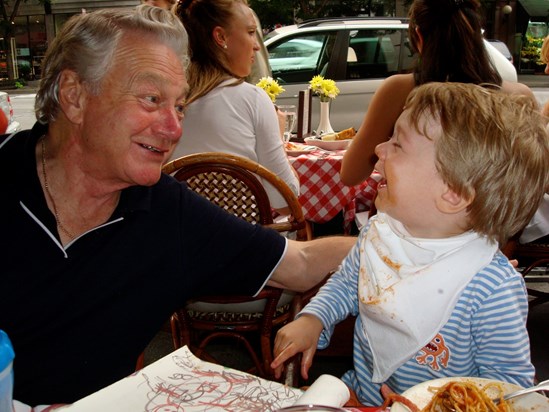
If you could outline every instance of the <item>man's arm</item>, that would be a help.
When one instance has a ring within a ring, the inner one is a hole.
[[[333,236],[307,241],[288,241],[288,248],[285,255],[273,275],[267,283],[271,286],[278,287],[300,292],[308,290],[323,280],[330,271],[335,270],[357,241],[357,237],[347,236]]]

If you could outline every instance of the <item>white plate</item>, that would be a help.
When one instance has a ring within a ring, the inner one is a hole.
[[[289,144],[284,144],[287,155],[292,156],[298,156],[302,154],[306,154],[313,150],[317,149],[317,147],[315,146],[310,145],[306,145],[299,143],[291,143],[288,145]],[[292,149],[293,150],[288,150],[287,147],[291,147]]]
[[[429,389],[429,387],[441,387],[451,381],[466,381],[476,384],[480,389],[490,382],[497,382],[501,384],[505,394],[521,389],[520,386],[504,382],[481,378],[473,377],[454,377],[450,378],[441,378],[421,383],[405,391],[402,395],[414,403],[420,410],[428,404],[434,394]],[[513,412],[540,412],[549,410],[549,399],[538,393],[533,393],[512,399],[508,402],[512,407]],[[391,412],[410,412],[409,409],[400,403],[396,402],[391,407]]]
[[[315,149],[308,149],[304,150],[287,150],[286,153],[289,156],[297,156],[310,153],[310,152]]]
[[[347,149],[348,145],[351,143],[352,139],[341,140],[329,141],[325,141],[310,137],[304,139],[305,143],[316,146],[325,150],[332,150],[330,151],[338,150],[342,150]]]

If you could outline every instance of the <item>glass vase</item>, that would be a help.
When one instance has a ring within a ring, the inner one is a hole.
[[[324,134],[331,133],[335,133],[330,123],[330,101],[325,101],[327,102],[320,101],[320,121],[316,131],[317,136]]]

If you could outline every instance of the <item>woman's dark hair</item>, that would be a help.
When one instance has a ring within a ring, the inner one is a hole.
[[[424,38],[421,53],[414,71],[414,78],[417,85],[433,81],[446,81],[481,84],[486,83],[501,85],[502,79],[491,61],[483,41],[480,11],[480,4],[478,0],[416,0],[412,3],[409,13],[410,20],[409,29],[410,40],[413,48],[418,52],[419,37],[416,31],[416,27]]]

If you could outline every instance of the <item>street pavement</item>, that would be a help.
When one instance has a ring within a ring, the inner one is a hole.
[[[549,75],[541,74],[518,74],[518,82],[523,83],[532,88],[549,88]],[[8,92],[10,95],[21,94],[29,94],[36,93],[38,86],[39,81],[29,81],[28,84],[21,88],[17,89],[5,89],[4,91]]]

